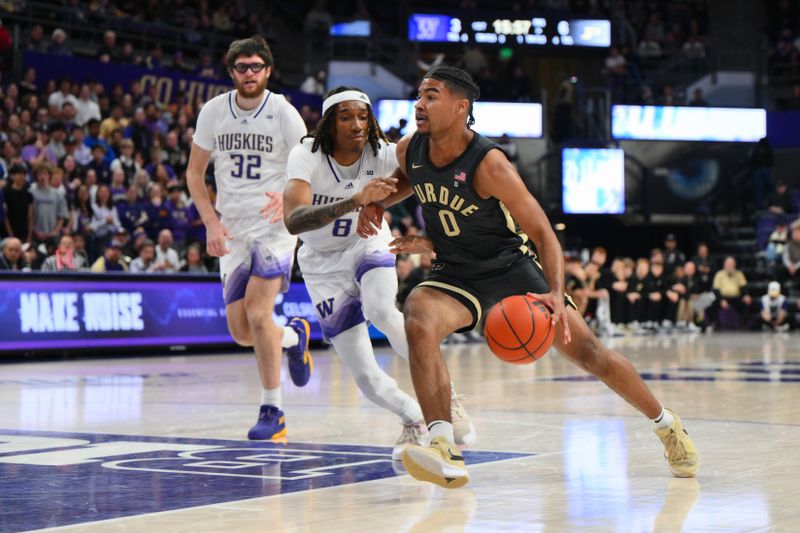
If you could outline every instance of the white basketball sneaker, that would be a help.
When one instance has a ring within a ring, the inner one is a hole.
[[[392,452],[392,461],[401,461],[403,450],[410,445],[424,446],[424,434],[428,432],[424,422],[421,420],[413,423],[403,425],[403,430],[396,442]]]
[[[477,434],[475,428],[465,410],[464,406],[465,396],[460,394],[456,394],[454,385],[451,381],[451,422],[453,427],[455,444],[458,446],[471,446],[477,441]]]

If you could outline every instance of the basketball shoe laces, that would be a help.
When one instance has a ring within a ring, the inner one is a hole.
[[[409,424],[403,424],[403,430],[396,443],[396,445],[409,444],[419,444],[421,439],[422,434],[421,423],[417,422]]]
[[[665,439],[662,439],[665,447],[665,455],[671,463],[680,463],[686,461],[688,458],[687,452],[683,442],[679,437],[675,429],[669,428],[669,432]]]
[[[464,406],[467,397],[463,394],[451,394],[451,422],[455,424],[463,422],[468,419]]]

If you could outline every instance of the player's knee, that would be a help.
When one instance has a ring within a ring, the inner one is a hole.
[[[263,306],[254,306],[247,310],[247,321],[251,330],[262,332],[269,330],[273,327],[272,315],[271,311],[263,308]]]
[[[379,327],[380,325],[388,323],[391,319],[393,315],[399,313],[396,308],[385,303],[382,305],[365,305],[363,310],[366,318],[372,323]]]
[[[406,305],[403,312],[405,329],[408,337],[418,339],[427,336],[431,334],[431,318],[427,316],[427,312],[421,309],[417,306],[410,305]]]

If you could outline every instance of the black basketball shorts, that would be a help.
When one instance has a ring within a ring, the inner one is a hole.
[[[550,290],[539,264],[530,256],[524,256],[507,268],[486,273],[482,276],[477,276],[463,268],[448,264],[435,263],[432,274],[417,286],[436,289],[456,299],[472,313],[473,319],[471,324],[457,331],[459,333],[469,332],[479,324],[484,314],[494,305],[506,297],[528,293],[543,294]],[[565,298],[565,305],[578,309],[568,294]]]

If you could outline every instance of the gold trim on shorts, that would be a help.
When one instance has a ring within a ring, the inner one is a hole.
[[[475,324],[479,324],[483,313],[481,305],[478,299],[472,294],[460,287],[434,280],[427,280],[420,283],[418,286],[427,286],[446,290],[461,295],[474,305],[477,315],[475,320]]]

